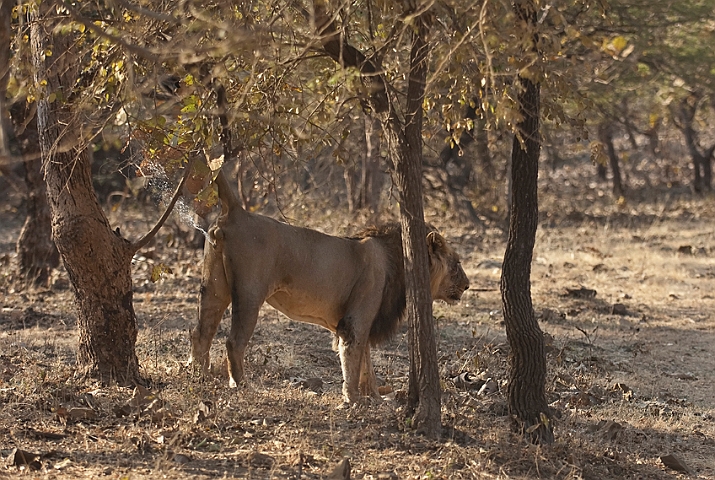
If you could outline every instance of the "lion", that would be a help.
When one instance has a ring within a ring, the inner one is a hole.
[[[223,172],[219,171],[216,181],[222,208],[221,213],[210,230],[205,247],[200,294],[198,323],[191,335],[192,352],[190,361],[206,375],[209,370],[209,349],[226,308],[232,303],[231,329],[226,342],[230,386],[235,387],[244,375],[244,354],[257,322],[260,307],[265,302],[292,319],[322,326],[336,335],[343,377],[342,393],[346,402],[355,403],[362,396],[380,399],[369,347],[384,342],[394,334],[406,310],[405,280],[400,225],[394,224],[371,228],[352,238],[334,237],[314,230],[285,224],[268,217],[245,211]],[[470,286],[457,254],[434,228],[430,228],[426,240],[429,252],[431,298],[454,305]]]

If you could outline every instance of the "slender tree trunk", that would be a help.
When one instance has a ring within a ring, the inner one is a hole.
[[[523,432],[533,440],[548,443],[553,442],[553,428],[550,421],[550,411],[545,397],[546,363],[543,336],[534,314],[530,291],[530,278],[532,257],[538,221],[537,179],[540,150],[540,86],[528,79],[520,76],[519,106],[523,119],[518,125],[512,148],[512,169],[513,189],[509,230],[500,285],[507,337],[511,348],[508,394],[509,410],[517,419]],[[534,25],[536,20],[536,8],[531,1],[515,2],[515,13],[527,28]]]
[[[49,208],[46,196],[46,188],[41,172],[40,152],[34,104],[29,106],[24,100],[19,101],[9,109],[6,96],[9,77],[10,59],[11,11],[16,2],[8,0],[0,0],[0,156],[4,159],[11,158],[8,138],[12,127],[18,141],[24,162],[28,198],[26,203],[27,209],[25,222],[16,244],[19,271],[26,283],[33,285],[47,285],[53,268],[59,265],[59,255],[51,238],[51,228]],[[8,116],[12,110],[12,126]]]
[[[699,146],[698,133],[694,127],[694,122],[697,109],[702,99],[701,95],[694,94],[689,97],[682,100],[677,108],[673,108],[673,116],[676,125],[683,133],[685,137],[685,142],[692,159],[694,175],[693,188],[695,192],[700,193],[704,190],[710,191],[712,188],[712,157],[715,150],[715,144],[703,152]]]
[[[12,107],[12,118],[17,139],[24,159],[25,175],[25,181],[28,191],[26,219],[16,244],[19,271],[28,283],[39,285],[47,285],[50,278],[51,271],[59,265],[59,253],[52,239],[51,214],[47,198],[47,189],[42,173],[42,163],[36,117],[35,104],[29,105],[24,101]]]
[[[360,206],[373,213],[377,212],[379,205],[380,192],[382,185],[382,173],[380,169],[379,140],[379,131],[376,124],[376,120],[370,116],[364,115],[365,131],[365,150],[362,164],[360,202]]]
[[[693,189],[697,192],[708,191],[712,190],[712,158],[715,145],[712,146],[703,153],[700,149],[697,138],[697,133],[693,127],[691,120],[684,126],[683,130],[686,140],[686,144],[690,153],[693,165],[694,175]]]
[[[11,18],[12,7],[16,2],[9,0],[0,0],[0,165],[4,165],[6,160],[9,156],[9,146],[8,137],[10,124],[9,124],[8,111],[6,97],[9,78],[10,62],[11,50],[10,52]]]
[[[605,181],[607,180],[607,168],[606,164],[599,161],[597,164],[597,175],[600,180]]]
[[[479,117],[475,119],[475,134],[474,132],[476,156],[482,167],[482,172],[491,179],[494,179],[495,170],[492,162],[491,153],[489,149],[489,140],[487,128],[486,119]]]
[[[410,367],[407,415],[414,413],[413,424],[417,430],[430,437],[437,438],[441,435],[441,390],[438,373],[431,298],[429,287],[429,260],[426,241],[427,230],[424,220],[421,180],[422,172],[422,108],[427,70],[428,47],[426,41],[428,29],[423,16],[413,17],[412,40],[405,123],[401,123],[390,100],[385,79],[378,68],[340,34],[328,10],[329,4],[324,0],[314,0],[315,23],[325,52],[343,67],[356,67],[362,74],[362,82],[370,94],[365,100],[367,108],[380,120],[387,145],[394,164],[394,178],[399,194],[406,281],[407,313],[409,321]]]
[[[423,104],[427,71],[428,46],[426,40],[428,30],[423,17],[417,17],[413,31],[409,80],[407,96],[407,114],[405,119],[404,142],[394,156],[396,184],[401,195],[400,205],[405,271],[413,274],[406,276],[406,285],[409,325],[410,355],[410,368],[407,411],[414,411],[414,425],[428,436],[438,438],[441,433],[441,391],[436,353],[436,344],[432,311],[432,303],[429,288],[430,279],[428,254],[426,241],[427,231],[424,219],[422,191],[422,169],[423,157],[422,144]]]
[[[11,53],[10,45],[11,39],[11,16],[12,8],[16,2],[12,0],[0,0],[0,175],[5,176],[7,181],[19,192],[23,192],[19,185],[18,176],[13,169],[13,160],[10,149],[9,137],[11,128],[8,115],[8,103],[6,97],[9,78]]]
[[[702,158],[703,174],[703,185],[707,191],[712,191],[712,158],[715,151],[715,144],[705,151]]]
[[[683,130],[686,140],[686,144],[691,155],[694,175],[693,186],[694,191],[700,193],[703,191],[703,172],[701,155],[697,147],[696,135],[691,122],[688,122],[685,126]]]
[[[660,153],[660,149],[659,130],[662,125],[662,121],[659,116],[656,121],[652,123],[652,124],[644,133],[648,139],[648,147],[653,159],[653,160],[657,159]]]
[[[348,212],[353,213],[356,209],[356,205],[359,206],[359,192],[357,195],[355,191],[356,189],[355,169],[353,165],[344,165],[343,174],[346,187],[346,194],[348,202]]]
[[[613,177],[613,184],[612,191],[615,197],[619,197],[623,195],[624,191],[622,177],[620,169],[618,156],[616,152],[613,140],[613,127],[609,120],[599,126],[599,139],[606,147],[607,154]]]
[[[89,158],[82,135],[82,126],[71,110],[73,90],[81,61],[69,34],[53,33],[55,24],[37,16],[33,20],[30,34],[37,93],[37,120],[44,171],[52,217],[53,236],[73,287],[78,314],[79,343],[78,362],[86,374],[106,382],[114,380],[122,384],[132,384],[141,380],[138,362],[134,348],[137,334],[136,319],[132,304],[131,259],[135,250],[118,232],[113,232],[99,204],[92,186]],[[44,53],[51,44],[53,55],[47,58]],[[53,92],[55,101],[48,101]]]

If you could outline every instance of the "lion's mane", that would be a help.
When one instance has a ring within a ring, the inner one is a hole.
[[[379,241],[382,245],[386,254],[388,264],[386,270],[386,280],[379,310],[372,324],[369,337],[372,346],[383,343],[393,337],[399,325],[405,314],[406,304],[406,292],[404,266],[401,233],[401,226],[397,223],[389,223],[383,225],[368,228],[358,234],[353,238],[360,239],[370,237]]]

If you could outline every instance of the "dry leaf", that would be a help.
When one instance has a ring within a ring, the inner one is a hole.
[[[690,473],[690,469],[688,467],[681,458],[671,454],[671,455],[660,456],[659,459],[661,463],[665,466],[674,470],[683,472]]]
[[[211,406],[212,406],[211,402],[205,401],[207,402],[201,401],[198,406],[193,418],[194,423],[198,423],[205,420],[205,419],[209,418],[211,411]]]

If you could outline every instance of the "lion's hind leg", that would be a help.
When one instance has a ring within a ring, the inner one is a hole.
[[[210,243],[206,242],[204,261],[202,272],[202,279],[199,300],[198,323],[191,333],[192,354],[188,364],[197,365],[203,374],[208,374],[210,363],[209,353],[211,344],[223,315],[231,300],[230,289],[226,278],[221,251]]]

